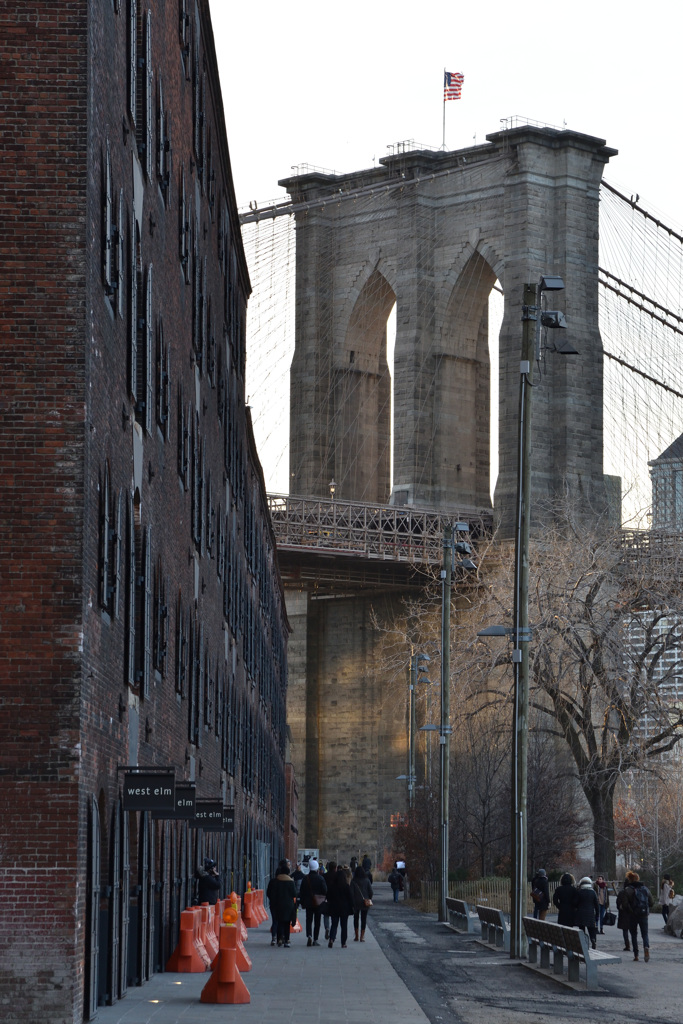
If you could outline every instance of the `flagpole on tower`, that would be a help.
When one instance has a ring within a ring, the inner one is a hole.
[[[447,100],[457,100],[461,98],[462,84],[464,80],[464,75],[460,72],[450,73],[444,68],[444,84],[443,107],[443,134],[442,149],[446,150],[445,137],[445,109]]]

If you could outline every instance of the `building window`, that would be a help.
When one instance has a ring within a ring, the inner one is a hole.
[[[188,0],[179,0],[179,36],[181,51],[186,80],[189,76],[189,61],[190,47],[189,43],[190,37],[190,16],[188,12]]]
[[[211,729],[213,725],[215,690],[215,673],[213,668],[211,659],[207,648],[205,655],[205,665],[204,678],[205,682],[204,691],[204,725],[207,730]]]
[[[136,289],[138,309],[138,315],[136,323],[136,336],[135,353],[137,366],[136,370],[135,413],[136,419],[144,428],[148,436],[152,432],[154,400],[153,389],[153,373],[154,367],[153,344],[154,328],[153,324],[152,299],[153,269],[151,264],[145,276],[144,294],[141,286],[142,274],[137,275],[137,285]]]
[[[137,102],[138,82],[137,73],[138,51],[138,0],[129,0],[128,43],[128,90],[129,112],[134,124],[137,116]]]
[[[156,363],[156,422],[165,441],[169,441],[170,431],[170,347],[165,343],[163,328],[163,322],[159,319],[157,330]]]
[[[116,311],[119,317],[123,317],[124,303],[123,297],[124,261],[124,246],[125,242],[124,227],[124,191],[122,187],[119,192],[117,215],[117,222],[115,240],[115,273],[114,284],[116,292],[116,297],[115,301]]]
[[[135,402],[137,400],[138,390],[138,342],[140,329],[139,322],[141,315],[139,305],[142,298],[142,269],[138,227],[133,209],[131,233],[129,280],[130,301],[129,316],[129,390]]]
[[[151,526],[145,527],[142,549],[142,572],[137,581],[139,589],[141,618],[140,627],[140,645],[137,654],[138,665],[136,673],[136,679],[139,683],[142,696],[148,699],[150,695],[152,668],[152,618],[153,596],[151,534]]]
[[[190,652],[188,710],[188,737],[190,742],[197,746],[201,746],[202,737],[201,718],[204,700],[204,627],[195,617],[194,621],[190,626]]]
[[[109,141],[107,139],[104,163],[104,192],[103,215],[103,282],[105,293],[108,297],[113,298],[115,288],[114,253],[115,238],[114,233],[114,213],[111,156]]]
[[[156,565],[154,581],[154,596],[153,619],[154,623],[153,640],[153,662],[155,672],[159,680],[163,679],[166,675],[168,640],[168,609],[166,595],[166,580],[163,573],[161,557],[159,555]]]
[[[158,79],[157,142],[157,174],[165,205],[169,207],[171,196],[171,173],[172,159],[170,129],[170,118],[169,113],[165,111],[164,105],[162,79]]]
[[[190,479],[190,451],[192,412],[191,404],[185,408],[182,390],[179,384],[178,391],[178,473],[183,485],[184,490],[188,490]]]
[[[100,533],[100,606],[112,618],[118,617],[121,576],[121,561],[122,499],[120,494],[113,494],[111,490],[109,466],[106,462],[101,494]]]
[[[140,72],[135,85],[135,128],[137,151],[148,180],[152,179],[153,163],[153,129],[152,125],[153,105],[153,81],[151,35],[151,14],[149,10],[144,17],[138,7],[137,32],[137,50],[136,71]]]
[[[179,190],[179,256],[186,284],[190,283],[190,220],[191,216],[186,194],[185,175],[184,167],[181,171]]]
[[[182,595],[179,590],[176,607],[176,670],[175,683],[176,693],[182,698],[186,696],[188,660],[188,621],[182,603]]]
[[[127,632],[126,683],[131,688],[136,688],[136,661],[135,652],[136,630],[136,585],[138,572],[137,567],[136,534],[136,519],[139,513],[139,508],[131,494],[128,505],[127,539],[128,569],[126,610]]]

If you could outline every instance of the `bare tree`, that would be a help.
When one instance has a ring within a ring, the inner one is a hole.
[[[531,702],[539,717],[537,726],[548,738],[562,736],[570,749],[578,779],[592,813],[595,864],[615,877],[614,793],[619,780],[626,771],[654,770],[661,754],[672,749],[683,736],[683,707],[675,698],[682,639],[677,613],[682,567],[672,540],[663,559],[640,535],[629,535],[599,519],[590,520],[567,503],[545,512],[545,526],[538,533],[531,550],[529,615],[533,631],[530,666],[532,687]],[[512,596],[510,553],[501,547],[490,560],[490,572],[480,571],[487,584],[469,618],[472,627],[510,615]],[[469,641],[475,663],[493,669],[500,661],[500,654],[491,655],[470,633]]]

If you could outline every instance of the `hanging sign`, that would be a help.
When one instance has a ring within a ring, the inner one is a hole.
[[[153,818],[160,820],[190,820],[194,818],[196,805],[196,787],[194,783],[184,782],[177,781],[175,787],[175,807],[173,811],[157,811],[153,812]]]
[[[176,783],[175,816],[178,819],[194,819],[196,811],[196,787],[194,783]]]
[[[205,829],[211,831],[222,831],[223,827],[223,803],[221,799],[215,800],[210,800],[204,799],[196,801],[196,806],[195,815],[191,823],[192,827]]]
[[[234,806],[224,806],[221,800],[197,800],[195,817],[191,823],[192,827],[202,828],[206,831],[223,832],[232,832],[234,828]]]
[[[122,802],[124,811],[168,811],[171,818],[175,812],[175,769],[170,769],[161,771],[131,771],[124,773],[123,784]]]

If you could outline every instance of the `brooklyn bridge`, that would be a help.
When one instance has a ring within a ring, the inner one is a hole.
[[[487,144],[447,153],[402,143],[376,167],[343,175],[305,166],[283,181],[289,200],[243,214],[243,229],[254,285],[250,329],[251,358],[259,362],[250,385],[255,401],[273,386],[277,361],[289,374],[289,494],[269,495],[291,625],[288,715],[298,787],[300,843],[332,857],[366,849],[377,859],[389,842],[391,821],[406,808],[408,645],[402,669],[385,657],[381,624],[404,618],[406,600],[438,572],[445,526],[458,522],[474,550],[487,537],[511,538],[516,497],[518,391],[524,287],[549,274],[560,278],[564,289],[551,295],[568,328],[539,331],[532,429],[532,504],[567,493],[623,525],[633,552],[666,551],[667,541],[650,527],[676,525],[673,507],[652,524],[650,466],[672,446],[681,432],[683,384],[676,346],[683,327],[681,312],[681,235],[605,180],[606,166],[618,154],[598,138],[511,119],[509,128],[487,136]],[[286,275],[295,274],[293,294],[282,292]],[[467,572],[455,578],[455,591],[469,586]],[[395,339],[387,337],[395,317]]]

